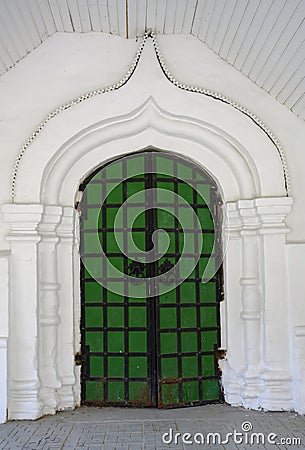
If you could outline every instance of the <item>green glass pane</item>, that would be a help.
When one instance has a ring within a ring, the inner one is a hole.
[[[179,397],[178,384],[163,384],[161,387],[161,400],[164,405],[166,405],[177,404],[179,401]]]
[[[132,401],[146,404],[151,401],[150,400],[149,388],[147,383],[145,382],[139,382],[131,381],[128,383],[129,397],[129,401]]]
[[[110,331],[107,333],[108,341],[108,351],[111,352],[124,352],[125,347],[124,346],[124,332],[122,331]]]
[[[107,326],[110,327],[124,327],[124,307],[118,306],[108,306],[107,309]]]
[[[161,176],[173,176],[174,172],[173,167],[173,160],[171,159],[158,156],[156,158],[156,167],[157,173]]]
[[[86,281],[85,284],[84,291],[85,289],[85,301],[86,303],[95,302],[102,302],[103,294],[103,288],[99,283]]]
[[[180,302],[183,303],[192,303],[196,302],[196,283],[194,282],[185,282],[180,285]]]
[[[118,245],[117,241],[121,243],[123,243],[123,233],[121,232],[116,232],[114,235],[114,232],[107,231],[106,234],[106,249],[103,250],[107,252],[108,253],[116,253],[120,254],[122,253]]]
[[[86,212],[84,223],[84,229],[97,229],[99,225],[98,226],[98,221],[100,217],[100,213],[101,209],[99,208],[88,208]]]
[[[176,308],[171,307],[171,308],[162,307],[161,309],[160,307],[160,327],[161,329],[176,328],[177,326],[177,312]]]
[[[200,301],[206,303],[212,303],[216,302],[217,296],[216,291],[217,293],[216,282],[214,281],[210,281],[206,283],[200,283],[199,287],[200,293]]]
[[[186,356],[182,357],[182,376],[185,377],[197,377],[198,375],[198,358],[194,356]]]
[[[214,243],[214,239],[215,237],[213,233],[203,233],[203,242],[202,253],[209,254],[213,251]]]
[[[202,396],[203,400],[218,400],[219,398],[219,385],[218,380],[203,380],[202,383]]]
[[[127,215],[127,227],[130,228],[145,228],[145,212],[143,212],[143,206],[130,206],[126,209]]]
[[[84,252],[87,253],[97,253],[99,250],[99,240],[98,233],[94,233],[85,233],[84,236]]]
[[[173,182],[163,181],[158,181],[157,184],[157,190],[158,188],[157,195],[157,201],[161,203],[166,203],[170,205],[174,204],[175,197],[174,192],[175,187]]]
[[[114,402],[120,402],[124,401],[124,382],[119,382],[112,381],[108,382],[108,400]]]
[[[141,357],[136,356],[132,357],[129,357],[128,360],[129,377],[134,378],[146,378],[147,376],[147,358],[145,357]]]
[[[201,333],[201,343],[202,351],[214,351],[214,347],[216,343],[217,344],[218,341],[217,336],[217,332],[216,330],[214,331],[205,331]]]
[[[162,379],[171,378],[177,378],[178,376],[178,360],[175,356],[175,358],[162,358],[161,361],[161,377]]]
[[[123,296],[111,291],[112,290],[107,290],[107,302],[110,303],[123,303],[124,301],[124,296]],[[124,284],[122,283],[121,283],[122,285]],[[108,284],[110,284],[109,282]]]
[[[94,257],[83,257],[82,260],[84,264],[85,268],[85,278],[101,278],[103,275],[103,260],[102,258]]]
[[[108,281],[107,284],[107,301],[110,302],[114,301],[119,302],[121,299],[121,293],[124,293],[124,282],[122,281]]]
[[[131,331],[128,333],[129,351],[130,352],[147,352],[147,333],[142,331]]]
[[[157,242],[157,247],[159,253],[161,249],[163,254],[165,253],[163,252],[171,253],[175,253],[175,234],[174,232],[170,232],[166,231],[168,232],[162,232],[158,233]]]
[[[99,331],[86,331],[85,336],[86,345],[89,345],[90,349],[90,352],[103,352],[104,349],[103,344],[104,340],[103,339],[103,332]]]
[[[196,270],[194,270],[197,264],[196,259],[193,257],[184,257],[180,259],[180,275],[189,273],[191,274],[187,276],[194,279],[195,271]]]
[[[197,216],[201,225],[202,229],[210,230],[214,230],[214,223],[211,215],[209,209],[205,208],[198,208],[197,211]]]
[[[160,208],[159,207],[157,211],[158,221],[158,226],[165,229],[168,228],[173,228],[175,227],[175,223],[174,208],[169,207],[169,208],[164,209]]]
[[[178,178],[180,178],[182,180],[192,180],[193,178],[193,169],[188,166],[182,163],[177,163],[177,172]]]
[[[135,181],[131,180],[126,182],[126,188],[127,192],[128,204],[133,203],[145,202],[145,182],[139,181]],[[134,199],[130,199],[130,197],[135,194],[137,194],[136,198]]]
[[[161,354],[166,354],[177,353],[177,333],[171,332],[162,332],[160,335],[160,344]]]
[[[146,233],[143,231],[133,231],[131,235],[131,233],[129,233],[128,238],[128,251],[132,250],[135,245],[140,251],[145,252],[146,248]],[[136,249],[133,251],[137,251]]]
[[[141,156],[133,157],[127,157],[126,160],[126,168],[127,176],[130,177],[134,177],[134,176],[138,177],[142,177],[144,172],[144,155],[139,155]]]
[[[209,265],[207,274],[211,276],[212,275],[214,276],[216,273],[216,264],[215,257],[205,258],[206,257],[201,257],[199,261],[199,274],[200,278],[202,278],[207,265],[208,263]]]
[[[108,377],[124,377],[124,368],[125,366],[124,357],[118,356],[109,356],[108,359]]]
[[[106,211],[106,227],[109,228],[114,228],[115,226],[115,219],[119,209],[119,207],[113,206],[115,207],[110,206],[112,207],[108,207]],[[119,220],[116,224],[116,228],[122,228],[123,226],[123,225]]]
[[[86,188],[87,202],[89,204],[101,204],[102,202],[102,184],[88,184]]]
[[[86,381],[86,400],[91,401],[102,401],[104,397],[103,398],[104,388],[104,384],[103,382],[95,381]]]
[[[198,348],[197,339],[197,333],[195,332],[181,332],[181,351],[184,352],[196,352]]]
[[[121,182],[112,183],[108,182],[106,185],[106,198],[105,200],[106,204],[117,204],[121,205],[123,202],[123,186]],[[106,210],[108,213],[108,208]]]
[[[190,307],[181,307],[180,313],[181,315],[181,328],[196,328],[197,326],[197,321],[196,308]]]
[[[178,195],[182,197],[182,199],[179,199],[179,203],[183,203],[188,202],[186,203],[193,204],[194,202],[194,191],[191,185],[184,183],[178,183]]]
[[[173,290],[166,292],[166,293],[159,296],[159,302],[160,304],[171,303],[175,304],[177,300],[176,295],[176,291],[174,288]]]
[[[203,356],[202,357],[202,376],[214,376],[215,374],[215,357],[212,355],[205,355]]]
[[[194,254],[195,252],[195,243],[198,238],[195,233],[189,232],[185,233],[181,232],[179,234],[179,249],[180,253]],[[198,250],[196,248],[196,250],[198,254]]]
[[[85,326],[88,327],[102,327],[103,325],[103,308],[101,307],[89,307],[87,306],[85,310]]]
[[[202,184],[198,183],[197,186],[196,190],[197,192],[197,204],[201,204],[202,205],[206,204],[209,205],[210,203],[211,196],[210,195],[211,188],[209,184]]]
[[[103,169],[101,170],[95,174],[93,178],[92,178],[90,182],[97,181],[103,180],[102,179],[102,175]]]
[[[93,377],[103,377],[104,375],[104,358],[100,356],[90,356],[90,376]]]
[[[201,327],[212,327],[217,326],[217,317],[216,304],[215,307],[209,307],[205,306],[200,308],[200,323]]]
[[[129,327],[145,327],[145,329],[147,325],[146,318],[146,307],[138,306],[134,307],[129,307],[128,310],[128,323]]]
[[[108,263],[112,264],[119,272],[120,273],[117,273],[115,277],[117,278],[121,278],[124,277],[124,260],[123,256],[117,256],[119,257],[114,256],[116,257],[107,257]],[[109,289],[109,286],[108,287]]]
[[[105,170],[107,180],[108,179],[122,179],[123,176],[122,171],[122,164],[121,160],[120,162],[115,161],[107,166],[104,170]]]
[[[199,400],[199,382],[191,381],[190,382],[186,382],[182,383],[183,399],[184,402],[188,402],[197,401]]]

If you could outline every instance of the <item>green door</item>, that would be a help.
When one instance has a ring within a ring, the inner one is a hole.
[[[120,158],[96,170],[81,186],[83,194],[79,207],[81,214],[81,318],[82,404],[173,407],[218,402],[221,398],[217,357],[220,341],[219,304],[222,290],[222,279],[218,208],[220,202],[215,183],[210,176],[192,163],[171,154],[150,150]]]

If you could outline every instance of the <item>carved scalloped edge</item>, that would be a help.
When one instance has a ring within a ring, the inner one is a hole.
[[[290,194],[290,180],[288,168],[284,151],[280,143],[271,130],[267,127],[265,123],[252,112],[246,108],[227,97],[219,93],[207,89],[189,85],[179,82],[170,72],[167,68],[159,48],[157,40],[153,32],[148,30],[143,37],[133,60],[128,70],[122,79],[116,83],[101,89],[91,91],[73,100],[58,107],[47,115],[35,130],[25,142],[19,152],[14,164],[11,182],[11,187],[10,191],[11,201],[14,202],[15,195],[16,181],[21,160],[28,148],[45,127],[49,121],[62,112],[77,104],[96,96],[119,89],[126,84],[133,74],[137,66],[143,51],[147,38],[152,38],[154,47],[158,61],[163,72],[167,79],[174,85],[180,89],[187,91],[205,95],[221,101],[231,106],[246,115],[258,126],[263,130],[275,146],[279,155],[282,164],[286,193],[288,197]]]

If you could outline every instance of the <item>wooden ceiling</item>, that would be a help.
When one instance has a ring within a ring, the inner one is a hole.
[[[55,32],[99,32],[115,34],[127,38],[143,35],[146,29],[152,28],[155,33],[162,34],[184,33],[196,36],[218,55],[244,74],[301,118],[305,118],[305,0],[0,0],[0,74],[4,73]]]

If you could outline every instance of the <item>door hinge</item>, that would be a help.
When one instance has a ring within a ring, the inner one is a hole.
[[[78,366],[82,365],[83,361],[83,357],[81,353],[79,352],[77,352],[74,356],[74,361],[76,366]]]

